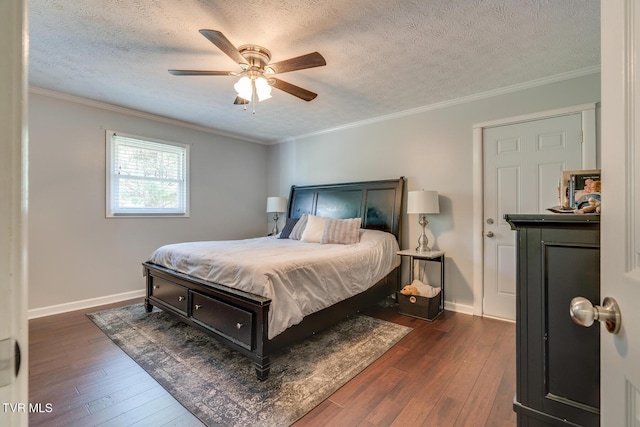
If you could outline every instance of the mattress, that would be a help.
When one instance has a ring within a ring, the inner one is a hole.
[[[362,229],[358,243],[350,245],[308,243],[297,240],[279,239],[275,236],[240,240],[187,242],[167,245],[157,248],[149,258],[148,262],[201,279],[213,282],[271,299],[269,318],[268,338],[271,339],[289,327],[298,323],[306,316],[364,291],[378,282],[400,264],[397,239],[392,234],[380,231]]]

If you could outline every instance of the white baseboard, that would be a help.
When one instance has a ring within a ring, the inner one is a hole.
[[[454,303],[446,301],[445,300],[444,308],[448,311],[459,312],[457,313],[472,315],[474,314],[473,306],[471,305],[466,305]]]
[[[516,323],[514,319],[510,319],[493,316],[488,315],[484,314],[483,317],[485,318],[497,320],[506,322],[511,323]]]
[[[67,303],[28,310],[28,319],[32,319],[79,310],[92,307],[143,297],[146,295],[145,289],[139,290],[106,296]]]
[[[445,310],[450,311],[461,313],[461,314],[474,315],[474,307],[471,305],[465,305],[453,303],[445,301]],[[481,317],[508,322],[511,323],[515,323],[515,320],[502,318],[484,314],[479,317]]]

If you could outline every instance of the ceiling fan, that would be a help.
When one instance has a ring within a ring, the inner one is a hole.
[[[206,29],[202,29],[198,31],[241,67],[241,72],[227,71],[183,70],[170,69],[169,73],[179,76],[240,76],[241,78],[234,86],[238,94],[234,103],[244,105],[253,102],[255,111],[255,102],[270,98],[271,87],[274,87],[306,101],[310,101],[316,98],[318,94],[276,78],[272,75],[327,65],[321,53],[315,52],[270,64],[271,54],[266,48],[256,45],[244,45],[237,48],[219,31]]]

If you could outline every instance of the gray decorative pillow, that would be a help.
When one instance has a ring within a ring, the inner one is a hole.
[[[289,237],[294,227],[298,222],[300,218],[287,218],[286,223],[280,234],[279,239],[289,239]]]
[[[361,218],[345,219],[337,219],[327,218],[325,224],[323,235],[321,241],[322,244],[354,244],[359,242],[359,231],[361,224]]]
[[[306,226],[308,215],[308,214],[304,213],[299,219],[289,235],[289,239],[298,240],[300,240]]]

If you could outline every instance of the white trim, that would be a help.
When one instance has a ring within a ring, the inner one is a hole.
[[[473,229],[472,249],[473,259],[473,314],[477,316],[483,316],[483,297],[484,253],[483,218],[484,200],[483,185],[484,177],[482,140],[483,128],[473,128],[473,217],[472,221]]]
[[[472,306],[445,301],[444,308],[445,310],[459,313],[469,315],[474,315]]]
[[[106,103],[33,86],[29,86],[29,92],[36,94],[111,111],[196,130],[212,134],[265,145],[279,144],[299,139],[331,133],[342,130],[354,128],[440,109],[528,89],[571,79],[595,74],[600,72],[600,65],[597,65],[526,82],[458,98],[372,118],[306,134],[291,136],[271,141],[264,141],[242,136],[187,122]]]
[[[492,319],[505,322],[516,324],[515,318],[514,320],[493,316],[488,315],[484,315],[483,317],[488,319]]]
[[[473,125],[473,128],[488,128],[527,122],[540,119],[545,119],[573,114],[581,112],[582,113],[590,111],[594,114],[594,120],[595,118],[595,110],[598,103],[594,102],[579,105],[566,107],[516,116],[494,120],[492,121],[483,122]]]
[[[584,148],[582,154],[582,164],[584,169],[598,169],[597,158],[597,149],[596,112],[595,107],[592,109],[586,109],[582,111],[583,146]]]
[[[147,294],[145,289],[133,291],[117,294],[72,302],[45,307],[34,309],[30,309],[28,312],[28,319],[32,319],[79,310],[102,305],[144,297]]]
[[[0,253],[0,340],[4,344],[0,363],[0,402],[28,402],[29,349],[28,328],[26,317],[28,298],[28,142],[27,134],[28,124],[27,88],[28,38],[28,27],[27,0],[0,2],[0,50],[3,60],[0,67],[0,121],[0,192]],[[28,422],[27,411],[12,411],[5,409],[0,412],[0,425],[17,426],[26,426]],[[21,368],[15,373],[14,345],[19,346],[21,351]]]
[[[74,103],[93,107],[118,113],[150,120],[191,129],[215,135],[266,145],[269,143],[267,142],[222,131],[208,127],[149,113],[137,110],[93,100],[38,87],[30,86],[28,91],[31,93],[61,100]]]
[[[484,194],[484,165],[483,132],[485,128],[521,123],[527,121],[543,119],[578,113],[582,113],[583,150],[582,159],[582,168],[587,169],[596,169],[597,138],[595,113],[596,102],[574,106],[506,118],[493,121],[480,123],[473,125],[473,238],[472,246],[473,250],[473,315],[483,316],[484,272],[484,212],[483,208]]]
[[[275,144],[289,142],[296,139],[301,139],[331,133],[338,131],[369,125],[381,122],[445,108],[470,102],[507,94],[542,86],[549,84],[585,76],[595,74],[600,72],[600,65],[569,72],[555,75],[523,83],[513,85],[476,94],[441,102],[364,120],[347,124],[340,126],[319,131],[296,136],[288,137],[273,141],[266,144]]]

